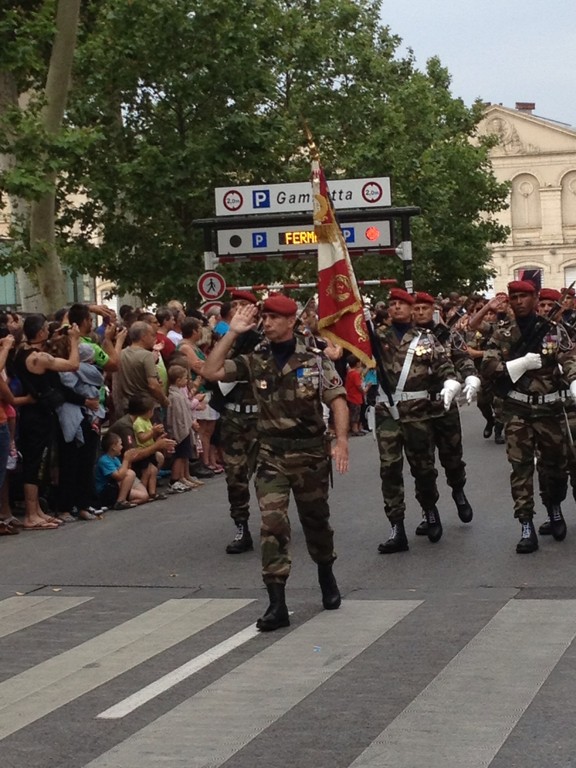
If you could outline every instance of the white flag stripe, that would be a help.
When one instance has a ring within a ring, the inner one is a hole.
[[[0,602],[0,638],[14,633],[66,611],[92,599],[91,597],[23,596],[14,596]]]
[[[241,631],[176,669],[110,708],[96,716],[101,719],[121,719],[149,701],[173,687],[223,656],[252,639],[260,634],[254,624]]]
[[[349,768],[487,768],[576,635],[576,600],[511,600],[493,618],[454,658],[442,671],[371,744],[352,764]]]
[[[345,601],[337,612],[324,612],[289,633],[203,690],[90,763],[85,768],[158,768],[161,764],[173,768],[195,768],[220,766],[275,721],[290,710],[334,675],[418,606],[422,601]]]
[[[249,604],[253,600],[231,599],[172,599],[78,646],[38,665],[0,684],[0,739],[9,735],[182,641]]]

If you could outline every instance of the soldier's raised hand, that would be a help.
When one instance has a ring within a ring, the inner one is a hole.
[[[256,327],[256,319],[258,311],[257,307],[251,304],[247,304],[237,308],[230,322],[229,327],[230,331],[240,334],[253,329]]]

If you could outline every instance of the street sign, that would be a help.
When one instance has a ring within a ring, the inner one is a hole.
[[[211,309],[215,307],[219,309],[223,306],[221,301],[207,301],[200,306],[200,311],[204,313],[205,314]]]
[[[313,198],[311,182],[309,182],[215,188],[215,207],[217,216],[225,216],[245,214],[262,214],[296,212],[313,212]],[[390,178],[385,177],[327,181],[335,209],[382,207],[391,206]]]
[[[217,232],[218,255],[282,253],[312,251],[317,250],[317,241],[313,225],[273,227],[260,227],[231,230],[221,230]],[[341,228],[348,248],[361,249],[388,247],[391,243],[390,221],[346,222]]]
[[[207,271],[200,276],[197,283],[197,289],[201,296],[207,301],[219,299],[224,293],[226,289],[226,284],[222,275],[214,271]]]

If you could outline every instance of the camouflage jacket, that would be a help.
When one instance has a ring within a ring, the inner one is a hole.
[[[481,371],[483,376],[494,381],[498,393],[503,394],[514,391],[524,394],[541,395],[554,393],[566,387],[566,381],[570,382],[576,379],[576,349],[568,334],[562,325],[558,324],[553,331],[545,336],[538,351],[543,359],[541,369],[527,371],[515,383],[511,382],[506,366],[507,361],[514,359],[514,346],[521,337],[520,328],[514,320],[509,323],[497,328],[489,341],[483,358]],[[521,406],[525,405],[506,396],[505,403]]]
[[[307,348],[302,338],[296,337],[296,349],[282,369],[278,368],[268,342],[264,341],[250,354],[225,361],[225,381],[250,380],[259,409],[257,430],[261,442],[266,443],[266,438],[300,439],[320,438],[325,432],[322,403],[329,405],[336,397],[346,397],[345,388],[331,361],[322,355],[320,350]]]
[[[415,338],[419,337],[406,382],[403,388],[403,393],[418,392],[434,393],[439,402],[439,394],[445,379],[458,379],[453,364],[444,348],[429,329],[411,327],[400,340],[394,326],[378,328],[377,332],[381,347],[381,352],[384,368],[393,393],[396,389],[410,345]],[[399,400],[398,405],[401,421],[418,421],[430,418],[436,414],[436,406],[428,396],[412,400]],[[387,403],[386,397],[381,397],[380,408]],[[442,402],[439,408],[443,408]]]

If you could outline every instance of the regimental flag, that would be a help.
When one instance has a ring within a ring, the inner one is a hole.
[[[349,350],[365,364],[370,367],[375,366],[363,311],[362,301],[344,237],[336,218],[324,173],[317,160],[312,160],[312,181],[314,205],[314,228],[318,243],[318,328],[322,336]]]

